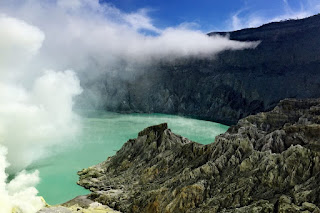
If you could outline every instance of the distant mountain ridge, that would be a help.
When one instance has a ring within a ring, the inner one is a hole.
[[[165,113],[185,115],[203,119],[216,121],[226,124],[233,124],[245,116],[273,108],[282,98],[320,98],[320,14],[311,17],[299,20],[291,20],[266,24],[257,28],[245,29],[232,32],[214,32],[207,35],[221,34],[229,36],[231,40],[248,41],[262,41],[256,49],[248,49],[240,51],[224,51],[213,59],[199,59],[191,58],[178,60],[172,63],[163,63],[147,68],[143,75],[138,75],[129,80],[123,80],[111,76],[104,82],[102,96],[105,100],[104,109],[120,112],[130,112]]]

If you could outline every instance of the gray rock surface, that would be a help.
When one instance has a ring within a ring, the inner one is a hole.
[[[73,212],[69,209],[65,207],[57,206],[59,207],[48,207],[41,209],[43,210],[38,211],[38,213],[71,213]]]
[[[169,130],[166,123],[150,127],[140,132],[137,138],[130,140],[118,151],[116,155],[97,165],[83,170],[79,172],[80,178],[78,184],[92,191],[88,198],[109,206],[122,212],[164,212],[169,213],[190,212],[280,212],[320,212],[320,100],[301,100],[288,99],[280,102],[274,110],[247,117],[239,121],[237,125],[231,127],[226,133],[216,137],[215,142],[208,145],[202,145],[175,134]]]
[[[47,206],[39,211],[37,212],[39,213],[119,213],[119,211],[116,211],[105,205],[100,204],[102,203],[95,202],[87,197],[88,196],[79,196],[65,203],[60,205],[53,206],[45,205]]]

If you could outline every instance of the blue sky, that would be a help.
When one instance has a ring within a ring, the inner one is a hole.
[[[291,18],[301,18],[315,14],[320,11],[320,0],[223,0],[164,0],[104,0],[100,2],[106,2],[113,5],[124,12],[128,13],[132,13],[142,9],[143,8],[148,11],[148,16],[152,19],[152,23],[158,28],[162,28],[179,25],[183,23],[191,23],[200,30],[205,31],[233,30],[248,27],[254,27],[272,21]]]

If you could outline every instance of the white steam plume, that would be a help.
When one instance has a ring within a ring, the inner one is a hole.
[[[42,198],[37,196],[38,192],[34,186],[39,182],[39,178],[38,171],[29,174],[24,171],[20,172],[14,179],[7,183],[7,175],[5,172],[6,167],[9,165],[6,160],[5,155],[6,157],[7,152],[6,148],[0,145],[0,207],[1,213],[23,212],[24,213],[34,213],[40,210],[44,205]]]
[[[20,78],[28,83],[29,76],[37,76],[36,71],[45,68],[60,70],[72,69],[76,71],[81,81],[82,85],[86,85],[83,97],[89,97],[90,101],[86,101],[98,106],[104,104],[106,100],[101,100],[102,95],[100,89],[93,88],[104,88],[104,79],[111,79],[115,77],[127,81],[154,67],[159,62],[169,62],[177,59],[191,57],[204,58],[212,58],[223,50],[240,50],[248,48],[255,48],[260,42],[242,42],[231,40],[227,37],[223,37],[218,35],[209,37],[202,32],[188,28],[191,24],[183,24],[179,26],[162,29],[156,27],[148,14],[148,10],[143,8],[135,12],[126,13],[107,3],[99,3],[99,0],[11,0],[9,1],[0,1],[0,12],[26,21],[38,27],[45,33],[46,37],[40,52],[28,66],[28,73]]]
[[[14,179],[7,183],[7,177],[6,170],[9,165],[6,160],[6,156],[11,165],[7,170],[16,173],[26,167],[39,158],[48,154],[48,148],[64,141],[78,132],[78,118],[72,111],[72,98],[81,92],[80,83],[73,71],[56,72],[49,70],[46,71],[38,70],[35,78],[29,78],[30,82],[26,82],[24,76],[28,76],[31,73],[29,65],[38,52],[45,37],[43,32],[36,27],[32,26],[21,20],[9,17],[5,15],[0,15],[0,209],[1,213],[23,212],[24,213],[35,213],[43,207],[44,203],[41,198],[37,196],[38,192],[34,186],[39,182],[39,176],[38,171],[29,174],[25,171],[19,172]]]
[[[165,60],[172,60],[184,57],[212,57],[223,50],[239,50],[247,48],[255,48],[258,43],[233,41],[221,36],[208,36],[199,31],[188,29],[184,25],[164,29],[160,29],[153,25],[152,20],[147,14],[147,9],[141,9],[134,13],[125,13],[107,3],[100,4],[98,0],[11,0],[0,2],[0,41],[0,142],[9,149],[8,159],[14,169],[23,168],[34,160],[34,156],[40,156],[47,147],[57,142],[61,138],[74,133],[77,129],[74,124],[75,116],[72,112],[73,97],[81,93],[80,83],[73,71],[57,72],[47,70],[66,70],[73,69],[81,76],[87,77],[80,79],[84,82],[96,79],[100,80],[109,73],[114,73],[118,76],[126,76],[128,72],[138,72],[141,67]],[[146,35],[143,31],[152,32],[156,36]],[[19,158],[15,158],[15,153],[21,154]]]
[[[239,50],[247,48],[255,48],[258,43],[232,41],[225,37],[218,36],[208,37],[201,32],[181,27],[160,29],[153,25],[151,18],[147,16],[147,11],[143,9],[139,10],[135,13],[125,13],[108,4],[100,4],[98,0],[10,0],[0,2],[0,206],[4,213],[11,212],[12,207],[20,208],[22,212],[31,213],[35,212],[42,206],[34,186],[38,181],[37,173],[29,174],[22,172],[10,183],[6,184],[7,177],[5,171],[7,164],[5,158],[8,149],[9,171],[16,172],[26,167],[39,158],[48,154],[48,149],[67,140],[79,131],[79,118],[72,112],[73,98],[81,92],[80,82],[72,69],[82,76],[98,79],[103,75],[115,72],[120,75],[129,71],[135,72],[137,67],[141,67],[165,60],[171,60],[183,57],[211,57],[224,50]],[[150,32],[156,36],[147,35],[143,32]],[[58,72],[52,70],[67,70]]]
[[[19,68],[23,67],[37,52],[39,48],[40,48],[45,36],[39,29],[33,26],[29,25],[23,21],[19,21],[13,18],[0,14],[0,76],[2,80],[10,77],[14,77],[18,74]]]
[[[36,80],[32,89],[28,91],[23,88],[16,85],[8,84],[0,84],[0,143],[4,145],[9,149],[8,160],[13,165],[9,168],[15,172],[29,165],[35,160],[46,154],[46,148],[56,144],[67,140],[70,135],[74,135],[77,131],[77,118],[72,111],[72,97],[81,92],[79,82],[72,71],[60,72],[47,71],[44,75],[40,77]]]
[[[137,72],[141,67],[165,60],[172,60],[184,57],[212,57],[223,50],[239,50],[247,48],[256,48],[258,42],[242,42],[230,40],[226,37],[216,36],[209,37],[201,32],[192,30],[182,26],[160,29],[153,25],[151,18],[147,16],[147,10],[143,9],[139,10],[135,13],[125,13],[107,3],[100,4],[98,0],[12,0],[0,2],[0,44],[0,143],[9,149],[8,159],[13,170],[20,170],[45,153],[45,149],[77,131],[76,116],[72,111],[73,97],[81,93],[80,83],[73,71],[54,72],[49,70],[66,70],[73,69],[81,76],[88,78],[100,80],[109,73],[115,73],[119,76],[124,76],[129,72]],[[152,36],[141,32],[148,31],[158,35]],[[82,81],[88,81],[83,77]]]
[[[143,65],[152,63],[161,60],[172,60],[177,58],[193,56],[194,57],[211,57],[220,52],[226,50],[240,50],[248,48],[255,48],[258,42],[246,42],[232,41],[225,37],[217,36],[209,37],[201,32],[186,28],[186,24],[180,26],[160,29],[153,25],[152,20],[148,15],[146,9],[141,9],[134,13],[125,13],[111,5],[106,3],[100,4],[98,0],[60,0],[56,1],[46,0],[10,0],[10,4],[6,2],[0,2],[0,10],[4,12],[34,24],[42,29],[46,35],[46,39],[43,46],[41,57],[41,63],[55,68],[61,70],[72,68],[77,71],[90,72],[93,76],[99,72],[105,73],[115,69],[120,73],[126,69],[122,65],[119,69],[119,64],[124,62],[128,66],[135,64]],[[156,35],[152,36],[142,32],[149,32]]]
[[[39,70],[36,77],[27,83],[20,77],[30,74],[28,64],[37,53],[45,37],[42,31],[35,27],[30,25],[23,21],[3,15],[0,15],[0,73],[1,77],[0,84],[0,144],[8,148],[8,160],[11,164],[10,171],[16,172],[24,168],[29,165],[35,160],[46,154],[46,149],[60,142],[73,135],[77,132],[78,128],[77,116],[72,111],[72,98],[81,92],[80,84],[74,72],[70,71],[59,72]]]

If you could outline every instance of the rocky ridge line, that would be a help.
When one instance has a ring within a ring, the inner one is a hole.
[[[122,212],[191,212],[315,212],[320,212],[320,99],[301,100],[287,99],[282,101],[272,111],[247,117],[239,121],[237,125],[231,127],[226,133],[216,137],[215,142],[208,145],[202,145],[175,134],[165,124],[149,127],[141,132],[136,139],[130,140],[118,151],[116,155],[97,165],[83,170],[79,172],[80,178],[78,184],[92,191],[88,198],[109,206]]]

